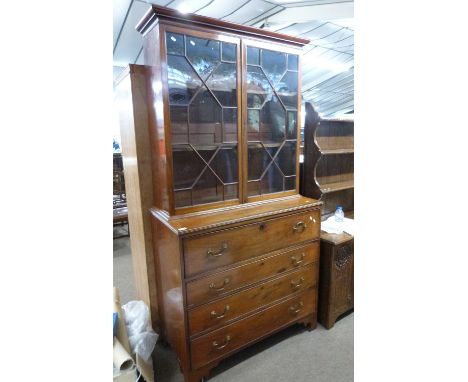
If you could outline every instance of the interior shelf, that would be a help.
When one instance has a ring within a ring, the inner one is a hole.
[[[352,148],[340,148],[336,149],[326,149],[320,150],[321,154],[324,155],[343,154],[347,154],[354,153],[354,149]]]
[[[329,183],[320,184],[320,189],[323,193],[327,193],[339,191],[354,188],[354,180],[348,180],[344,181]]]

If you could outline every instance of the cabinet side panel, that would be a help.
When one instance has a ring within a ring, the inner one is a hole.
[[[163,82],[161,76],[162,71],[160,53],[160,35],[159,27],[155,27],[144,37],[143,44],[145,65],[148,75],[147,87],[148,95],[147,106],[148,104],[148,118],[151,141],[152,153],[153,180],[154,200],[154,205],[159,208],[172,213],[170,199],[173,194],[169,192],[168,183],[168,170],[164,113],[163,90]]]
[[[181,367],[185,371],[189,370],[190,366],[189,361],[187,335],[187,327],[184,306],[185,297],[183,281],[183,266],[181,248],[178,237],[156,218],[153,218],[153,230],[154,250],[157,269],[156,274],[158,285],[158,296],[161,322],[164,335],[167,340],[175,351],[179,359]]]
[[[128,210],[128,218],[131,235],[130,241],[136,292],[137,298],[143,300],[150,308],[153,327],[158,328],[158,317],[157,300],[151,227],[151,219],[149,211],[153,202],[153,196],[151,166],[151,157],[146,100],[147,99],[144,67],[131,65],[129,69],[129,75],[116,86],[116,102],[118,106],[124,169]]]

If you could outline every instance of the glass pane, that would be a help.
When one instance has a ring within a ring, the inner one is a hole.
[[[287,113],[288,117],[287,122],[287,139],[297,139],[297,112],[295,111],[288,111]]]
[[[271,98],[273,91],[268,81],[260,67],[247,66],[247,106],[250,108],[258,108],[262,107],[267,100]]]
[[[283,191],[283,177],[277,167],[273,163],[269,168],[264,176],[261,181],[261,193],[263,194]]]
[[[254,65],[260,65],[260,52],[259,48],[249,47],[247,47],[247,64]]]
[[[181,143],[189,143],[188,126],[188,110],[187,106],[177,106],[171,105],[170,108],[171,133],[172,137],[172,144]]]
[[[262,67],[269,80],[275,85],[283,76],[286,70],[286,54],[284,53],[262,49]]]
[[[233,107],[237,106],[237,79],[236,64],[226,63],[222,63],[215,69],[213,73],[206,82],[207,87],[212,90],[219,102],[224,106],[229,106]]]
[[[288,71],[281,80],[275,87],[276,92],[280,97],[282,101],[287,108],[292,108],[296,109],[298,102],[297,96],[298,82],[298,73],[294,72]]]
[[[248,112],[248,118],[247,122],[248,130],[248,140],[251,141],[257,140],[261,140],[259,132],[260,132],[260,111],[256,109],[249,109]]]
[[[184,37],[183,35],[167,32],[166,37],[166,45],[167,53],[174,54],[184,55]]]
[[[205,165],[195,152],[187,145],[173,146],[173,162],[174,184],[174,190],[191,188],[196,179],[205,167]]]
[[[296,141],[287,141],[283,146],[280,151],[278,155],[275,159],[275,161],[278,165],[284,175],[288,176],[296,174]]]
[[[194,187],[192,193],[193,201],[193,205],[200,204],[210,203],[223,200],[224,187],[222,183],[218,180],[211,170],[207,169],[200,178]]]
[[[234,183],[236,184],[226,185],[224,186],[225,190],[225,200],[230,200],[239,198],[238,197],[238,190],[239,188],[238,183]]]
[[[249,181],[248,184],[248,196],[255,196],[260,194],[260,181]]]
[[[185,190],[175,191],[175,205],[177,208],[187,206],[192,204],[191,199],[191,193],[192,193],[191,189],[189,190]]]
[[[288,69],[291,70],[298,70],[298,56],[293,54],[288,54]]]
[[[247,58],[248,64],[261,64],[261,66],[247,65],[247,105],[249,109],[247,113],[248,145],[248,180],[247,188],[249,196],[292,190],[296,188],[296,153],[298,89],[298,56],[264,49],[247,48]]]
[[[218,152],[210,164],[210,166],[215,173],[216,173],[223,183],[231,183],[238,182],[237,152],[237,146],[223,146]]]
[[[237,108],[227,109],[229,108],[223,108],[224,133],[225,134],[224,138],[224,142],[237,142]]]
[[[202,84],[200,80],[187,61],[185,57],[179,56],[168,55],[167,59],[168,71],[169,104],[177,104],[186,105],[189,103],[196,91]]]
[[[222,45],[222,60],[225,61],[235,62],[236,60],[236,45],[234,44],[223,42]]]
[[[285,190],[294,190],[296,187],[296,176],[293,176],[289,177],[285,177]]]
[[[283,107],[279,101],[277,97],[272,97],[272,99],[266,103],[262,109],[260,118],[261,118],[260,130],[262,134],[264,141],[271,142],[279,142],[284,140],[286,136],[286,113]]]
[[[187,57],[201,77],[205,80],[220,61],[220,42],[218,41],[202,39],[190,36],[186,36],[186,53]]]
[[[261,144],[248,144],[248,180],[256,180],[261,178],[261,176],[268,165],[272,162],[271,158]]]
[[[216,152],[216,146],[194,146],[194,148],[203,159],[206,163],[208,163]]]
[[[208,144],[221,143],[223,142],[222,119],[222,109],[211,93],[203,86],[191,103],[189,109],[189,119],[190,143],[197,144]]]

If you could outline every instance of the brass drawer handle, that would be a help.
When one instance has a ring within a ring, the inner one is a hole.
[[[304,303],[302,301],[297,304],[293,306],[290,307],[289,310],[291,314],[296,315],[299,313],[304,305]]]
[[[304,277],[301,277],[298,282],[297,282],[293,280],[291,282],[291,286],[293,290],[295,290],[299,289],[305,280]]]
[[[300,259],[299,258],[295,256],[291,256],[292,264],[295,266],[297,266],[303,263],[304,261],[305,254],[301,252]]]
[[[211,283],[209,286],[210,289],[216,291],[220,291],[224,290],[226,286],[230,283],[230,281],[229,277],[228,277],[224,279],[223,282],[222,286],[218,287],[214,284],[216,283]]]
[[[231,339],[230,335],[227,335],[225,338],[224,342],[221,346],[217,341],[213,341],[212,346],[214,349],[219,350],[220,350],[226,347],[230,341]]]
[[[230,306],[228,305],[226,305],[222,314],[218,314],[217,312],[213,310],[211,313],[211,318],[221,319],[222,318],[229,312],[230,308]]]
[[[304,232],[307,227],[307,224],[302,221],[298,221],[293,227],[293,231],[296,232],[300,233]]]
[[[228,249],[228,245],[227,243],[223,243],[220,250],[216,252],[215,252],[210,249],[207,252],[207,256],[213,258],[213,257],[217,257],[222,256],[224,251]]]

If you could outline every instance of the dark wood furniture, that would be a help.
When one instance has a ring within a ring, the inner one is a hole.
[[[304,132],[304,161],[301,176],[301,193],[306,196],[317,198],[324,202],[322,206],[322,221],[334,214],[337,204],[342,206],[346,217],[354,219],[354,122],[352,118],[344,118],[324,119],[319,117],[310,103],[305,103],[306,114]],[[318,319],[320,323],[329,329],[333,326],[337,318],[354,307],[354,237],[345,233],[341,234],[330,234],[322,231],[320,248],[320,277]]]
[[[157,302],[151,299],[151,305],[158,304],[161,335],[175,350],[186,382],[197,382],[223,359],[243,348],[294,323],[303,323],[311,329],[316,326],[320,212],[321,202],[299,195],[298,169],[300,104],[300,49],[308,40],[288,36],[153,6],[136,27],[143,35],[143,51],[146,70],[149,144],[143,151],[151,156],[152,207],[141,206],[143,215],[149,214],[153,224],[154,275],[144,260],[138,271],[157,284]],[[130,199],[132,183],[127,177],[127,192]],[[140,194],[144,194],[140,176]],[[132,129],[131,123],[123,128]]]
[[[345,233],[339,234],[333,234],[322,232],[321,233],[320,256],[320,273],[319,292],[318,319],[320,323],[328,329],[333,327],[337,318],[350,310],[354,308],[354,237]]]
[[[306,196],[324,201],[322,208],[322,220],[333,214],[338,204],[342,206],[346,217],[354,212],[354,119],[350,118],[338,118],[328,119],[320,118],[310,103],[306,102],[305,107],[306,114],[304,132],[304,161],[302,178],[301,193]]]

